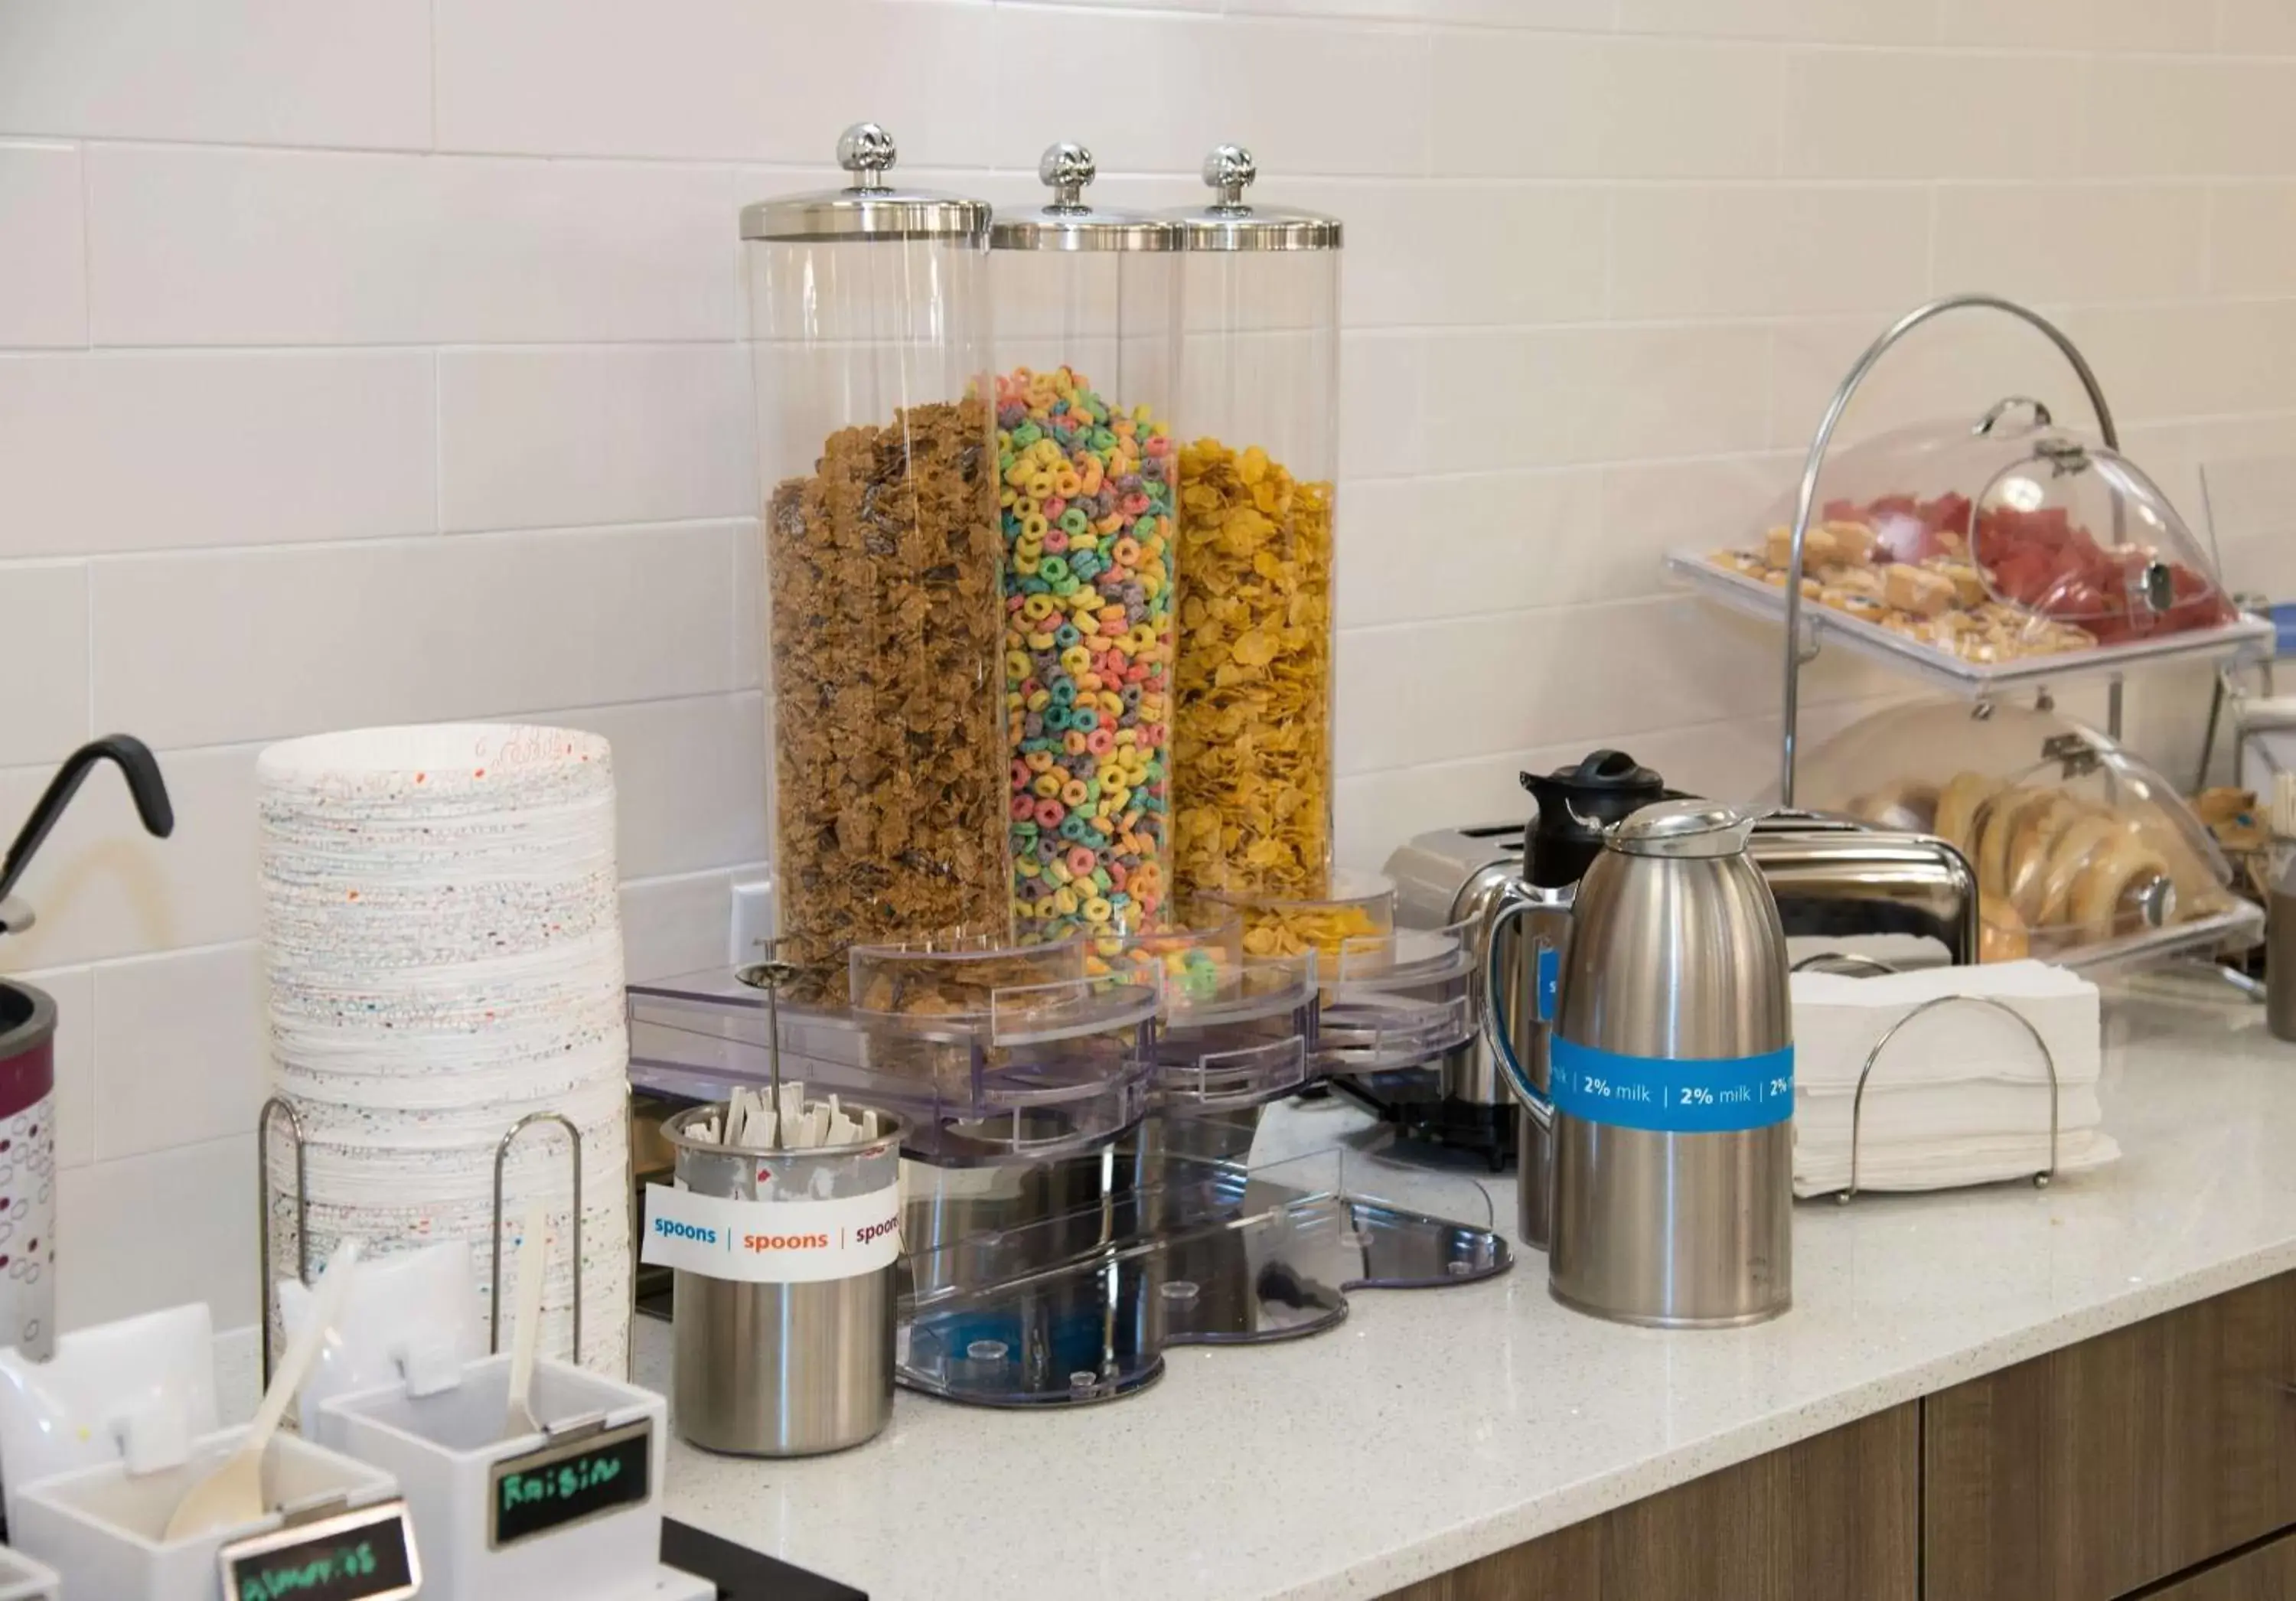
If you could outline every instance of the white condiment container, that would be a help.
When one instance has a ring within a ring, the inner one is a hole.
[[[546,1426],[540,1432],[504,1436],[512,1358],[504,1353],[465,1365],[457,1385],[419,1396],[402,1384],[339,1396],[323,1405],[329,1433],[352,1457],[389,1472],[403,1485],[425,1553],[424,1596],[455,1601],[532,1596],[567,1601],[711,1601],[714,1586],[660,1565],[660,1548],[667,1433],[667,1401],[655,1392],[545,1359],[536,1363],[531,1404]]]

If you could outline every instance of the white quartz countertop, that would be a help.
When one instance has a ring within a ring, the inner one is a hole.
[[[984,1411],[901,1393],[889,1430],[871,1445],[832,1457],[781,1463],[717,1457],[673,1443],[666,1483],[670,1514],[890,1600],[1304,1601],[1375,1596],[1926,1392],[2296,1266],[2296,1047],[2269,1039],[2258,1007],[2157,995],[2110,1003],[2103,1106],[2126,1154],[2119,1164],[2039,1191],[2021,1183],[1956,1193],[1800,1203],[1795,1211],[1795,1309],[1749,1331],[1659,1333],[1613,1326],[1566,1311],[1546,1296],[1543,1257],[1525,1250],[1513,1272],[1487,1284],[1414,1292],[1356,1292],[1349,1320],[1320,1336],[1265,1347],[1171,1351],[1160,1384],[1116,1403],[1033,1415]],[[644,1329],[640,1377],[666,1384],[667,1330]],[[1513,1236],[1512,1180],[1488,1183],[1501,1227]]]

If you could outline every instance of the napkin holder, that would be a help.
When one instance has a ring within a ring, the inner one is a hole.
[[[1838,1203],[1846,1205],[1857,1195],[1864,1104],[1868,1084],[1885,1051],[1916,1018],[1938,1008],[1956,1006],[1988,1008],[2014,1021],[2030,1039],[2046,1077],[2049,1101],[2047,1166],[2030,1176],[2034,1187],[2046,1188],[2056,1174],[2059,1162],[2062,1095],[2057,1062],[2044,1036],[2025,1014],[1997,998],[1974,995],[1941,995],[1915,1005],[1890,1026],[1865,1058],[1854,1091],[1850,1142],[1850,1169],[1847,1186],[1834,1194]]]
[[[660,1564],[661,1492],[667,1449],[667,1401],[659,1394],[545,1358],[536,1362],[531,1405],[551,1424],[540,1432],[504,1438],[511,1359],[503,1354],[468,1363],[453,1387],[419,1396],[402,1384],[334,1398],[322,1407],[327,1435],[351,1455],[392,1474],[404,1488],[425,1554],[425,1597],[460,1601],[530,1596],[573,1601],[715,1601],[716,1586]]]
[[[1845,1205],[1862,1190],[1867,1098],[1878,1079],[1911,1077],[1930,1096],[1957,1094],[1980,1082],[2028,1082],[2044,1090],[2045,1112],[2036,1117],[2033,1135],[2046,1135],[2042,1156],[2019,1175],[2045,1188],[2057,1177],[2064,1160],[2065,1095],[2069,1080],[2094,1100],[2097,997],[2094,985],[2072,979],[2070,987],[2034,988],[2030,977],[2052,971],[2032,961],[1943,969],[1877,981],[1867,974],[1892,974],[1889,963],[1832,953],[1795,965],[1797,973],[1816,966],[1859,980],[1847,988],[1860,993],[1872,982],[1872,1022],[1881,1026],[1869,1045],[1842,1054],[1841,1023],[1817,1026],[1820,1043],[1813,1043],[1806,1006],[1841,1014],[1844,997],[1806,998],[1796,980],[1796,1046],[1817,1054],[1797,1065],[1798,1119],[1809,1110],[1799,1098],[1818,1080],[1838,1096],[1846,1084],[1850,1095],[1846,1185],[1804,1188],[1804,1173],[1797,1163],[1797,1194],[1830,1194]],[[2010,1025],[2003,1036],[2013,1043],[2001,1061],[2032,1063],[2030,1081],[1990,1073],[1935,1080],[1919,1059],[1922,1047],[1937,1050],[1936,1031],[1921,1022],[1929,1015],[1956,1011],[1990,1014]],[[2013,1175],[2005,1171],[1905,1187],[1918,1191],[1999,1181]],[[2089,1165],[2095,1151],[2086,1144],[2074,1154],[2077,1165]],[[1806,1126],[1800,1132],[1803,1151],[1814,1137]],[[2093,1105],[2079,1126],[2094,1129]],[[1855,1080],[1847,1080],[1841,1069],[1855,1061]],[[1908,1035],[1923,1037],[1908,1047]]]
[[[406,1533],[397,1484],[388,1473],[290,1435],[275,1434],[266,1451],[263,1477],[275,1509],[249,1523],[193,1537],[167,1539],[165,1526],[187,1493],[226,1460],[247,1433],[240,1426],[207,1434],[193,1441],[188,1461],[160,1471],[134,1475],[123,1460],[74,1470],[27,1483],[17,1491],[11,1536],[17,1549],[62,1575],[70,1595],[110,1601],[211,1601],[234,1590],[219,1575],[226,1550],[274,1545],[291,1549],[365,1520],[400,1530],[411,1584],[359,1590],[373,1601],[414,1595],[422,1575],[413,1537]]]

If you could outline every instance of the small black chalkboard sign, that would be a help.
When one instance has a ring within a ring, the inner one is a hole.
[[[570,1441],[545,1446],[531,1453],[496,1463],[490,1473],[488,1519],[489,1548],[498,1549],[539,1534],[644,1502],[649,1498],[653,1429],[651,1417]]]
[[[394,1500],[263,1533],[225,1546],[218,1554],[226,1601],[392,1601],[414,1596],[420,1588],[420,1563],[404,1500]]]

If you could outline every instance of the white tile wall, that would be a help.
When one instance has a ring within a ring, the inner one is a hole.
[[[113,345],[486,343],[616,340],[727,340],[735,331],[726,182],[717,170],[669,165],[147,146],[96,147],[89,155],[91,312],[99,341]]]
[[[320,542],[435,530],[438,514],[436,360],[430,351],[168,352],[20,356],[0,352],[0,558]]]
[[[1794,48],[1786,53],[1784,158],[1789,175],[1851,178],[2034,177],[2070,175],[2081,169],[2084,93],[2095,63],[2074,55]]]
[[[170,0],[13,0],[0,21],[0,131],[107,138],[294,144],[329,147],[427,148],[430,143],[431,60],[430,12],[406,0],[337,0],[317,6],[302,0],[207,0],[194,8]]]
[[[1939,284],[1983,287],[2014,298],[2062,303],[2190,300],[2204,293],[2210,230],[2210,191],[2195,185],[2112,183],[2064,185],[1961,184],[1940,185],[1935,192],[1934,277]]]
[[[95,1130],[95,1158],[107,1162],[196,1143],[228,1139],[251,1129],[266,1092],[260,956],[257,944],[242,942],[102,965],[94,970],[94,1097],[102,1113]]]
[[[2290,250],[2287,241],[2296,234],[2296,184],[2267,181],[2218,185],[2210,190],[2208,290],[2218,295],[2281,297],[2296,294],[2296,251]]]
[[[150,1154],[65,1170],[58,1184],[58,1311],[67,1329],[203,1298],[214,1305],[226,1326],[254,1321],[258,1277],[253,1198],[256,1192],[255,1142],[252,1134],[173,1146]]]
[[[90,633],[88,567],[80,563],[45,562],[0,566],[0,604],[17,622],[0,636],[0,764],[52,760],[68,754],[91,734],[86,669]]]
[[[719,345],[452,349],[439,356],[438,406],[442,441],[439,505],[444,527],[450,531],[748,515],[756,493],[747,365],[736,347]]]
[[[81,159],[77,146],[55,144],[0,143],[0,279],[11,291],[0,306],[0,346],[82,346],[87,341],[87,294]]]
[[[588,705],[708,693],[732,687],[731,569],[734,523],[707,523],[356,543],[272,551],[124,558],[94,565],[93,680],[96,720],[171,746],[214,744],[382,721],[498,715],[546,704]],[[281,671],[291,661],[316,670]]]
[[[0,8],[0,830],[19,816],[73,741],[119,726],[159,745],[180,814],[175,840],[143,840],[116,779],[98,774],[24,886],[42,918],[0,952],[61,1002],[67,1318],[207,1295],[235,1323],[255,1305],[244,1215],[261,1052],[254,1010],[252,759],[271,738],[359,721],[489,714],[551,716],[606,731],[621,754],[626,924],[633,973],[655,975],[722,960],[728,884],[761,870],[755,500],[734,212],[742,199],[822,184],[836,131],[864,115],[893,127],[914,182],[1013,198],[1049,139],[1092,143],[1112,203],[1174,204],[1215,140],[1254,144],[1267,196],[1344,215],[1340,838],[1364,866],[1419,827],[1521,810],[1515,771],[1618,741],[1685,784],[1751,794],[1773,776],[1777,641],[1668,591],[1657,558],[1763,519],[1840,374],[1893,312],[1931,292],[1977,286],[2026,296],[2064,320],[2103,374],[2130,442],[2193,510],[2204,464],[2236,582],[2296,587],[2296,9],[2258,0],[843,0],[838,4],[570,0],[13,0]],[[1853,434],[2026,390],[2079,417],[2072,382],[2030,332],[1964,317],[1897,354],[1849,419]],[[1805,734],[1818,737],[1903,687],[1884,673],[1827,661],[1811,676]],[[2133,727],[2157,750],[2189,758],[2192,684],[2139,688]]]
[[[918,164],[980,163],[990,151],[989,79],[995,65],[989,5],[936,0],[840,0],[839,4],[791,6],[783,0],[688,0],[673,6],[632,6],[617,0],[449,0],[437,6],[435,141],[444,150],[815,162],[825,160],[837,129],[879,107],[909,131],[899,134]]]
[[[1611,241],[1613,316],[1636,320],[1748,317],[1833,312],[1887,315],[1918,301],[1929,281],[1928,243],[1931,192],[1920,185],[1728,186],[1692,184],[1624,187],[1615,196]]]

